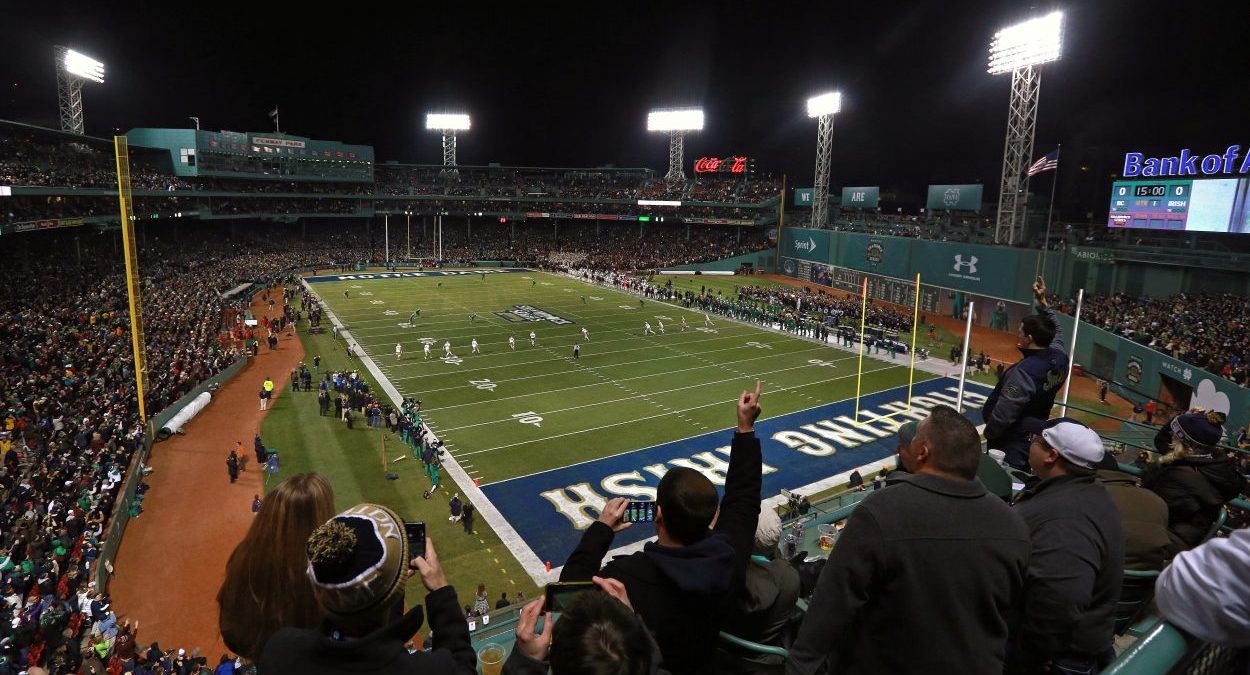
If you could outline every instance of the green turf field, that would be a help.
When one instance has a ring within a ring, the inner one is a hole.
[[[805,339],[717,317],[706,327],[702,313],[585,284],[559,275],[527,273],[320,282],[311,286],[402,396],[423,400],[422,415],[469,477],[482,485],[725,429],[734,423],[733,402],[742,390],[762,379],[765,416],[773,417],[856,396],[857,358],[849,353]],[[426,520],[465,605],[472,586],[485,581],[493,601],[501,590],[535,590],[519,564],[479,518],[476,536],[465,535],[458,524],[446,523],[448,494],[459,489],[444,475],[444,493],[425,501],[420,494],[430,483],[400,440],[388,439],[387,470],[401,474],[398,481],[384,480],[381,450],[385,429],[367,429],[362,421],[350,432],[337,419],[317,416],[315,393],[298,393],[265,420],[266,443],[291,450],[283,454],[283,473],[313,469],[330,475],[340,506],[372,500]],[[900,355],[897,364],[865,358],[862,394],[908,384],[907,356]],[[308,356],[322,354],[322,372],[346,366],[344,339],[301,334]],[[740,277],[676,277],[673,283],[683,289],[709,286],[730,294]],[[665,334],[643,336],[643,322],[665,326]],[[526,320],[537,310],[571,323]],[[433,341],[430,359],[422,358],[423,340]],[[444,342],[450,342],[454,358],[442,358]],[[581,344],[580,360],[572,359],[572,345]],[[414,326],[408,324],[412,310],[422,309]],[[472,339],[477,339],[481,354],[470,353]],[[917,370],[916,382],[933,377]],[[395,343],[402,345],[402,358],[395,358]],[[362,376],[378,385],[356,361]]]

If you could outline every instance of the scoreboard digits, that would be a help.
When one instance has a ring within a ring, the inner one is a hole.
[[[1213,232],[1250,232],[1250,182],[1246,179],[1229,179],[1169,180],[1152,179],[1116,181],[1113,185],[1108,218],[1108,228],[1135,228]]]

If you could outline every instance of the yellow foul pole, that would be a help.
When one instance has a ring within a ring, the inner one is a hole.
[[[142,316],[141,288],[137,257],[137,248],[132,206],[132,199],[127,137],[123,136],[114,136],[118,184],[119,208],[123,238],[126,273],[126,285],[129,302],[130,326],[140,421],[146,424],[145,392],[147,376],[146,355]]]

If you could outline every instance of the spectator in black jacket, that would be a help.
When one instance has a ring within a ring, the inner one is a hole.
[[[308,574],[326,619],[320,629],[282,629],[267,642],[259,662],[259,672],[269,675],[335,675],[365,672],[389,675],[422,674],[476,674],[476,655],[471,646],[467,622],[460,613],[454,588],[447,584],[431,539],[427,537],[424,557],[414,557],[409,553],[402,520],[388,508],[372,504],[361,504],[344,511],[314,531],[308,542]],[[405,581],[416,570],[429,592],[426,599],[433,635],[432,651],[409,654],[403,645],[423,625],[423,609],[418,605],[396,621],[402,604]]]
[[[797,639],[787,657],[786,674],[812,675],[828,660],[830,672],[858,674],[924,674],[952,672],[1002,675],[1010,612],[1020,601],[1029,553],[1029,534],[1019,516],[975,479],[981,453],[979,436],[973,424],[949,407],[937,405],[920,425],[910,447],[901,449],[901,458],[910,473],[891,478],[890,485],[869,495],[853,512],[821,574]]]
[[[1068,360],[1061,333],[1046,298],[1044,281],[1039,277],[1033,286],[1038,314],[1024,317],[1019,332],[1017,345],[1024,357],[1005,371],[983,406],[982,413],[985,423],[984,435],[989,448],[1003,450],[1006,464],[1020,470],[1028,470],[1030,437],[1048,419],[1057,394],[1067,376]]]
[[[1162,454],[1158,461],[1150,464],[1142,485],[1159,495],[1168,505],[1168,527],[1174,553],[1190,549],[1202,543],[1215,522],[1224,503],[1236,496],[1246,488],[1246,478],[1238,473],[1234,464],[1219,447],[1225,436],[1223,425],[1226,417],[1221,413],[1197,411],[1173,417],[1155,437],[1155,446]]]
[[[1112,647],[1116,607],[1123,575],[1125,542],[1119,510],[1093,472],[1104,456],[1103,442],[1092,429],[1068,417],[1048,421],[1030,443],[1029,466],[1040,482],[1019,495],[1013,508],[1028,525],[1032,546],[1021,616],[1013,629],[1007,673],[1098,672],[1116,656]]]
[[[753,393],[743,392],[737,404],[737,431],[733,439],[724,495],[718,510],[716,489],[705,475],[687,468],[675,468],[666,473],[658,488],[655,524],[659,541],[647,543],[643,550],[627,556],[618,556],[600,570],[603,558],[611,545],[614,533],[630,526],[622,520],[628,500],[621,498],[610,501],[597,521],[590,525],[562,570],[561,581],[588,581],[597,575],[622,581],[636,610],[658,641],[665,668],[676,674],[709,672],[714,668],[712,655],[724,615],[731,603],[742,591],[745,572],[751,553],[759,513],[762,461],[759,441],[754,434],[754,423],[760,413],[760,383]]]

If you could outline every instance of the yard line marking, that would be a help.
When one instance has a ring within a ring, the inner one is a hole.
[[[637,399],[647,400],[648,396],[654,395],[654,392],[650,394],[635,394],[631,396],[614,400],[594,402],[566,408],[542,411],[543,416],[585,408],[622,402]],[[735,381],[741,379],[742,375],[735,375],[734,377],[702,383],[698,383],[666,390],[662,393],[667,394],[684,390],[698,388]],[[471,428],[514,421],[512,417],[504,419],[499,419],[454,427],[450,427],[444,430],[450,432]],[[767,375],[799,369],[812,368],[812,364],[804,363],[803,364],[772,371],[766,371],[759,374],[750,376],[758,379],[761,375]],[[447,408],[462,407],[487,403],[495,403],[494,399],[467,403],[454,406],[447,406]],[[629,391],[625,386],[617,384],[620,388]],[[529,394],[530,398],[536,394]]]
[[[542,438],[523,441],[462,453],[466,455],[475,455],[527,444],[547,441],[568,436],[591,432],[675,414],[670,412],[643,417],[636,417],[620,422],[558,434]],[[788,387],[770,390],[771,394],[830,382],[856,376],[852,373],[815,382]],[[718,401],[682,410],[686,412],[734,402],[737,398]],[[867,373],[883,371],[895,367],[888,365],[881,368],[864,371]]]

